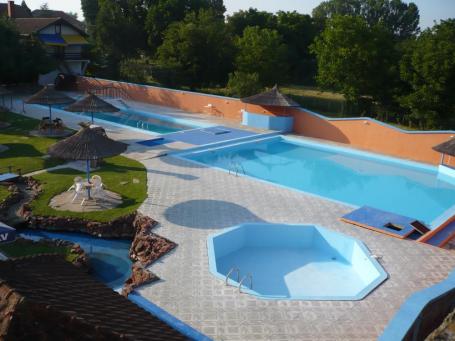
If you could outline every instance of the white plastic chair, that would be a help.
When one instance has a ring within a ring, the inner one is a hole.
[[[80,183],[82,182],[82,178],[80,176],[76,176],[73,181],[74,182],[73,185],[72,185],[68,188],[67,192],[75,190],[76,184],[76,183]]]
[[[96,175],[93,175],[91,179],[92,186],[91,191],[91,195],[96,201],[97,197],[99,199],[105,196],[106,194],[104,190],[104,185],[100,176]]]
[[[84,198],[85,191],[82,179],[81,177],[77,177],[74,179],[74,183],[73,186],[71,186],[69,190],[74,190],[75,194],[72,200],[71,199],[71,203],[74,203],[76,199],[83,195]],[[85,197],[80,204],[83,205],[85,201]]]

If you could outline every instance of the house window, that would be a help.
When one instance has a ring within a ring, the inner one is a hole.
[[[61,28],[62,30],[61,24],[56,24],[55,27],[55,34],[61,34]]]

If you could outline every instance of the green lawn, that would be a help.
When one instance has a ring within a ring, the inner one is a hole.
[[[147,175],[145,167],[139,162],[120,156],[107,159],[100,169],[93,172],[93,174],[100,175],[108,190],[121,194],[123,201],[122,205],[116,208],[99,212],[93,212],[79,213],[67,211],[60,211],[52,209],[48,205],[52,197],[65,191],[71,186],[76,175],[84,176],[84,174],[75,170],[69,169],[62,169],[51,172],[47,172],[34,177],[42,183],[43,191],[38,198],[31,203],[31,207],[34,215],[41,216],[52,216],[75,217],[96,221],[106,222],[135,211],[140,206],[147,196]]]
[[[39,254],[44,254],[55,253],[65,255],[65,259],[71,262],[75,260],[78,255],[71,253],[71,247],[66,247],[60,246],[60,247],[27,241],[20,239],[16,241],[11,243],[0,245],[0,251],[10,258],[29,256]]]
[[[4,112],[0,112],[0,122],[9,122],[11,126],[0,130],[0,144],[8,147],[9,149],[0,153],[0,173],[6,171],[8,166],[12,166],[14,173],[19,169],[24,174],[37,170],[52,167],[62,163],[60,160],[45,158],[48,147],[55,143],[57,139],[53,138],[33,137],[28,135],[29,131],[35,129],[38,125],[38,121],[21,115]]]

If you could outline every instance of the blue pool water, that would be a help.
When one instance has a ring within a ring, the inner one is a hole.
[[[130,276],[132,263],[128,255],[131,241],[123,240],[118,240],[104,239],[93,237],[87,235],[75,233],[67,233],[40,231],[31,230],[21,231],[21,235],[25,238],[34,239],[46,238],[67,240],[79,244],[89,256],[91,268],[94,276],[110,287],[116,290],[122,287],[126,279]]]
[[[167,134],[196,128],[209,127],[211,124],[184,119],[171,117],[163,114],[159,114],[142,111],[134,110],[130,108],[123,108],[121,111],[112,113],[93,113],[94,119],[99,119],[117,124],[128,126],[160,134]],[[54,105],[53,109],[59,109],[63,111],[66,105]],[[90,113],[75,113],[89,118],[93,115]],[[53,118],[57,117],[59,113],[54,113]]]
[[[387,274],[376,260],[370,256],[369,252],[362,242],[339,233],[313,225],[255,224],[244,224],[227,230],[208,238],[209,261],[211,273],[224,280],[230,272],[229,283],[237,288],[244,277],[242,291],[262,298],[277,299],[333,300],[360,300],[387,278]],[[250,286],[248,275],[251,275],[252,286]]]
[[[395,160],[370,154],[316,143],[278,137],[267,139],[222,147],[215,149],[192,152],[182,155],[182,157],[207,165],[228,170],[236,169],[240,173],[281,185],[356,206],[365,205],[414,218],[430,224],[438,217],[455,209],[455,185],[438,178],[436,167],[414,165],[409,162]]]

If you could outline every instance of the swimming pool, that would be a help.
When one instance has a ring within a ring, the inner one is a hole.
[[[243,224],[223,231],[208,238],[209,263],[211,272],[221,279],[236,287],[242,292],[268,299],[336,300],[358,300],[364,297],[387,278],[387,274],[381,266],[371,255],[362,242],[342,234],[315,225],[256,224]]]
[[[103,113],[97,112],[93,113],[94,120],[103,120],[111,123],[148,131],[160,134],[165,134],[177,132],[184,130],[212,127],[214,124],[194,120],[175,117],[169,115],[137,110],[130,107],[126,107],[123,103],[119,112],[107,113]],[[85,116],[91,119],[92,113],[81,112],[79,113],[68,112],[63,109],[67,106],[65,105],[55,105],[54,108],[57,114],[60,111],[67,114]],[[113,104],[117,107],[117,102]]]
[[[438,178],[437,168],[350,149],[303,140],[278,136],[244,143],[227,145],[216,148],[191,151],[179,155],[179,156],[205,165],[233,171],[276,184],[302,191],[355,206],[365,205],[414,218],[430,224],[439,217],[455,211],[455,185]]]
[[[122,288],[124,283],[131,273],[131,267],[132,263],[129,257],[129,250],[131,241],[125,240],[115,240],[98,238],[78,233],[72,233],[54,232],[30,230],[25,230],[20,233],[23,238],[34,239],[46,238],[49,239],[60,239],[70,241],[79,244],[84,250],[89,257],[90,265],[94,276],[114,290],[118,290]]]

